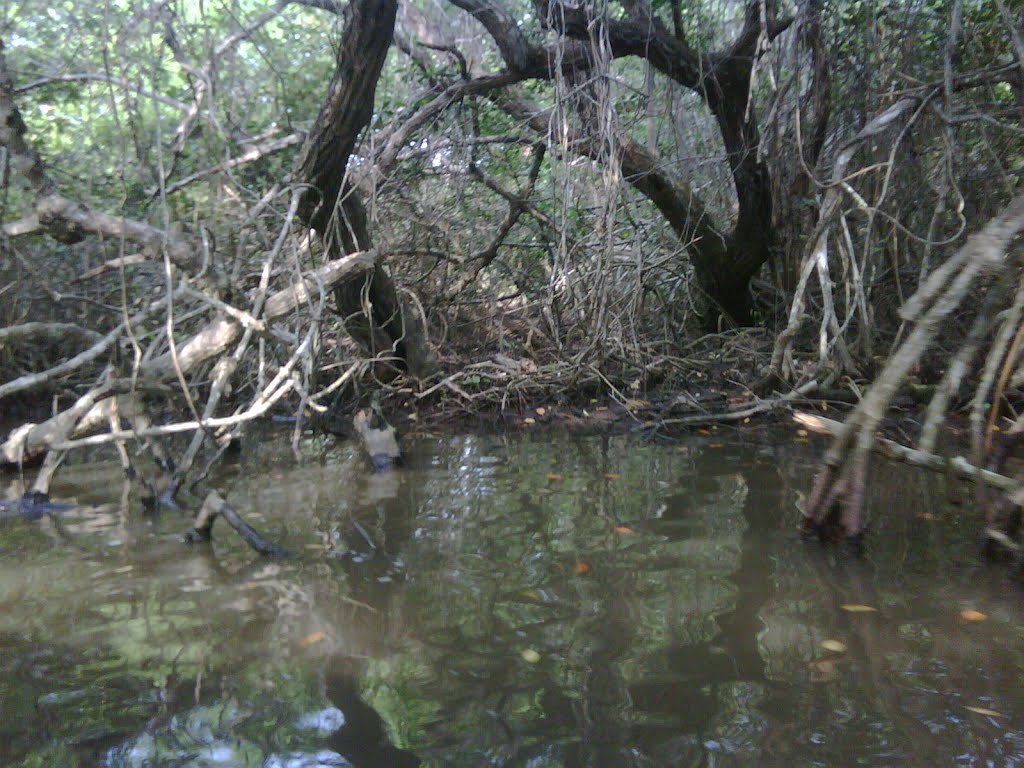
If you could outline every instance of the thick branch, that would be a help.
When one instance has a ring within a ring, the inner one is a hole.
[[[192,249],[183,238],[170,235],[147,224],[113,216],[96,211],[61,195],[55,182],[47,173],[41,157],[26,139],[27,127],[13,99],[14,85],[3,52],[3,44],[0,40],[0,144],[8,149],[13,164],[25,178],[36,196],[35,214],[51,235],[62,242],[69,243],[80,241],[86,232],[133,241],[140,244],[155,257],[166,252],[173,262],[185,264],[192,262]]]

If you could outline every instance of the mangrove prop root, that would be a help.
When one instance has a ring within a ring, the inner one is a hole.
[[[861,534],[863,524],[868,456],[880,443],[876,431],[896,393],[928,347],[932,345],[943,323],[968,297],[972,289],[981,278],[1006,271],[1012,261],[1004,258],[1011,243],[1024,229],[1024,197],[1023,193],[1017,195],[1002,211],[968,239],[960,249],[918,289],[901,310],[901,316],[914,323],[913,328],[882,370],[844,425],[837,425],[825,463],[832,471],[822,474],[805,513],[815,525],[819,525],[833,512],[834,500],[841,506],[841,521],[848,537]],[[976,395],[976,401],[991,389],[1000,355],[991,356]],[[903,458],[923,459],[925,467],[934,464],[933,454],[919,451],[914,454],[905,449],[896,452]],[[1017,331],[1017,338],[1024,338],[1015,323],[1004,325],[1003,332]],[[973,423],[980,424],[978,403],[972,413]],[[971,466],[974,476],[982,476],[985,470]],[[1004,379],[1009,376],[1010,366],[1004,366]],[[977,464],[985,461],[980,455]]]

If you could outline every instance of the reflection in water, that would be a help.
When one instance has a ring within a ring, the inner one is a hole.
[[[883,466],[874,475],[876,523],[864,562],[795,541],[796,495],[809,486],[811,461],[798,447],[710,443],[700,436],[671,448],[612,438],[543,437],[422,440],[409,446],[409,466],[397,473],[371,476],[350,447],[309,447],[321,460],[292,468],[287,441],[257,440],[217,485],[261,530],[301,556],[280,562],[261,560],[223,530],[210,547],[186,548],[179,539],[188,524],[180,514],[144,515],[107,465],[72,468],[54,494],[75,506],[38,520],[0,519],[0,766],[382,766],[786,766],[1021,765],[1024,752],[1024,609],[1003,571],[981,567],[973,545],[977,521],[945,505],[945,479]],[[988,620],[969,624],[958,617],[965,606],[985,611]],[[843,605],[876,608],[854,614]]]

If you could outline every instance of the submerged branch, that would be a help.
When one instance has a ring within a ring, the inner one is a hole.
[[[218,516],[222,516],[251,548],[263,556],[284,557],[289,554],[285,549],[265,538],[242,518],[240,514],[215,491],[210,491],[195,519],[193,528],[185,537],[189,543],[212,540],[212,528]]]

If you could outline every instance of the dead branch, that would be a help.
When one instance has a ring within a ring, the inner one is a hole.
[[[972,464],[966,458],[958,456],[950,458],[919,449],[904,446],[892,440],[878,437],[872,445],[872,450],[880,455],[913,466],[955,475],[964,479],[985,484],[1002,491],[1010,491],[1018,487],[1018,482],[1012,478]],[[843,429],[843,423],[814,414],[803,412],[795,412],[792,419],[802,427],[816,434],[833,437],[839,436]]]
[[[21,392],[38,387],[58,377],[77,370],[94,361],[113,347],[126,331],[127,327],[141,323],[149,316],[167,305],[166,297],[155,302],[143,312],[137,314],[126,322],[119,323],[116,327],[103,336],[92,346],[71,358],[47,370],[24,375],[0,386],[0,399]]]
[[[57,185],[47,172],[41,156],[26,140],[27,127],[13,99],[14,83],[8,70],[2,42],[0,40],[0,145],[6,147],[11,156],[12,163],[24,176],[35,195],[35,218],[54,238],[67,243],[77,242],[88,232],[138,243],[154,257],[166,254],[174,263],[187,265],[193,262],[193,249],[185,238],[163,231],[144,223],[110,215],[94,210],[59,193]],[[22,225],[18,225],[21,232],[26,228]]]
[[[84,434],[103,425],[107,421],[111,404],[103,402],[111,393],[108,385],[85,395],[70,409],[38,425],[27,425],[14,431],[0,447],[0,463],[18,463],[38,455],[54,444],[60,443],[68,448],[114,440],[186,431],[211,426],[221,426],[237,423],[237,419],[186,422],[187,426],[174,425],[170,428],[152,428],[141,433],[126,431],[98,441],[69,443],[68,439]],[[310,273],[302,283],[290,286],[271,295],[264,305],[262,316],[264,322],[278,318],[294,310],[346,277],[372,269],[377,259],[376,250],[349,255],[328,263]],[[177,355],[182,373],[188,373],[202,363],[223,354],[244,331],[240,323],[222,317],[214,319],[181,346]],[[176,374],[172,355],[167,353],[143,363],[139,369],[139,381],[146,384],[171,380]],[[120,326],[103,339],[113,336],[112,345],[125,330]],[[261,401],[259,414],[266,411],[275,400]],[[120,403],[120,413],[134,412],[134,407]],[[92,359],[103,353],[101,349]],[[278,398],[285,393],[277,392]]]
[[[7,347],[40,345],[45,344],[59,344],[71,341],[93,344],[101,340],[101,334],[72,323],[55,323],[30,322],[6,328],[0,328],[0,348]]]
[[[186,541],[192,543],[212,540],[212,528],[218,516],[223,517],[238,533],[245,542],[262,556],[287,557],[288,553],[285,549],[265,538],[242,518],[240,514],[215,491],[210,491],[194,521],[193,529],[186,535]]]

